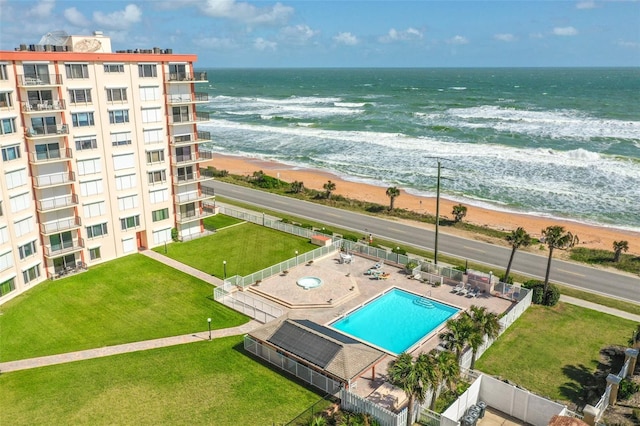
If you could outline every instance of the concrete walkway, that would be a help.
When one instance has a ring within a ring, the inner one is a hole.
[[[223,282],[221,279],[189,266],[163,255],[152,250],[147,250],[140,252],[140,253],[159,262],[193,276],[215,286],[222,286]]]
[[[560,297],[560,301],[605,313],[624,318],[640,323],[640,315],[630,313],[616,309],[601,305],[568,296],[562,295]]]

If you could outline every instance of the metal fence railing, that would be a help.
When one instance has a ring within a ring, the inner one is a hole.
[[[219,302],[260,322],[264,324],[283,315],[282,309],[268,302],[262,300],[244,292],[232,291],[232,284],[226,281],[223,286],[214,288],[214,299]]]

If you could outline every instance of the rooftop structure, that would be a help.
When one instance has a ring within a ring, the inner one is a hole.
[[[200,185],[213,177],[200,171],[199,164],[209,158],[200,152],[198,145],[211,140],[210,133],[198,130],[197,123],[208,120],[208,115],[195,108],[209,99],[205,93],[196,93],[196,82],[206,82],[207,74],[194,72],[195,55],[172,53],[169,48],[112,52],[110,39],[98,31],[90,36],[49,33],[36,45],[20,45],[16,51],[0,51],[0,145],[2,156],[0,166],[0,303],[16,296],[35,284],[134,252],[142,247],[154,247],[171,240],[174,227],[181,239],[204,233],[202,219],[213,214],[205,202],[214,195]]]

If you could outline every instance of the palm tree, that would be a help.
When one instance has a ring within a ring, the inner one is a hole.
[[[296,194],[301,192],[304,190],[304,186],[303,182],[297,180],[291,183],[291,192],[296,193]]]
[[[462,315],[456,319],[451,319],[447,321],[446,326],[447,330],[439,335],[440,339],[449,345],[453,350],[459,363],[463,352],[473,331],[473,324],[469,315]]]
[[[449,390],[454,390],[460,373],[460,366],[454,353],[446,351],[436,354],[432,350],[431,355],[435,363],[435,376],[432,382],[432,395],[430,409],[433,410],[438,396],[440,386],[443,382]]]
[[[544,290],[543,297],[546,298],[553,252],[554,249],[567,250],[575,246],[579,241],[578,236],[574,235],[570,232],[565,230],[564,226],[549,226],[542,230],[542,236],[546,245],[549,247],[549,254],[547,266],[544,283]]]
[[[400,191],[397,187],[393,186],[388,188],[387,187],[386,194],[390,199],[390,205],[389,210],[392,211],[394,210],[394,204],[395,200],[399,195],[400,197]]]
[[[466,216],[467,212],[467,207],[461,204],[458,204],[453,207],[452,213],[454,217],[454,222],[457,223],[461,221]]]
[[[619,262],[621,257],[622,251],[627,252],[629,249],[628,241],[624,240],[622,241],[614,241],[613,243],[614,255],[614,262]]]
[[[328,182],[323,185],[323,189],[325,190],[325,194],[327,199],[330,199],[332,193],[336,188],[336,184],[334,183],[330,180],[328,180]]]
[[[403,351],[395,360],[391,361],[387,373],[392,384],[401,388],[406,394],[408,398],[408,407],[407,426],[413,425],[413,409],[416,399],[420,402],[424,402],[427,390],[430,385],[429,359],[429,355],[424,353],[420,354],[416,360],[409,354]]]
[[[472,349],[472,357],[470,369],[474,369],[477,352],[479,348],[484,342],[485,335],[490,339],[494,339],[498,337],[501,327],[498,316],[494,313],[488,311],[486,307],[482,307],[473,305],[468,312],[474,327],[472,335],[469,340],[469,343]]]
[[[507,235],[506,239],[511,245],[512,249],[505,275],[503,280],[507,284],[510,271],[515,254],[518,248],[523,247],[528,247],[531,243],[531,237],[522,227],[518,227],[517,229],[511,232],[511,234]]]

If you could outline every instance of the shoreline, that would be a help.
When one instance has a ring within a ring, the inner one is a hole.
[[[613,241],[625,240],[629,242],[629,250],[626,254],[640,254],[640,232],[587,224],[571,220],[550,218],[531,214],[508,212],[462,203],[468,206],[467,216],[463,220],[469,223],[508,232],[522,226],[532,237],[539,238],[542,229],[552,225],[560,225],[579,237],[581,247],[612,251]],[[386,188],[362,182],[354,182],[327,171],[288,165],[271,160],[215,153],[214,159],[203,163],[202,167],[212,166],[220,170],[227,170],[230,174],[243,175],[252,175],[254,171],[263,170],[266,174],[287,182],[300,181],[309,189],[322,190],[322,186],[329,180],[336,184],[335,194],[351,198],[389,206],[389,199],[386,194]],[[395,207],[414,211],[418,213],[435,215],[437,198],[417,195],[400,188],[400,196],[395,199]],[[460,202],[440,197],[440,217],[452,218],[451,211]],[[445,232],[455,234],[473,234],[468,231],[459,231],[447,227]]]

